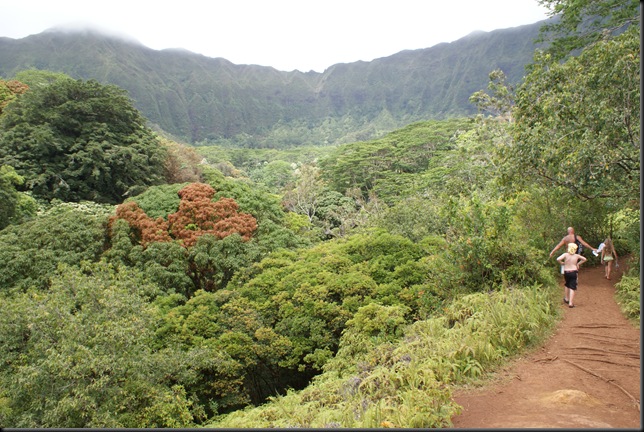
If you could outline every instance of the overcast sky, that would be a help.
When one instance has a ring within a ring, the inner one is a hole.
[[[273,67],[279,70],[322,71],[331,65],[385,57],[407,49],[427,48],[442,42],[451,42],[478,30],[489,31],[534,23],[547,18],[547,9],[533,0],[173,0],[0,0],[0,36],[19,39],[54,27],[88,25],[123,36],[128,36],[153,49],[181,48],[210,57],[222,57],[236,64],[254,64]]]

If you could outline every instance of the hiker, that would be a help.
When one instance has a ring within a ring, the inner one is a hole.
[[[611,269],[613,260],[617,263],[617,255],[611,238],[609,236],[604,242],[604,246],[601,251],[601,261],[605,266],[605,275],[606,279],[610,280]]]
[[[591,246],[583,240],[581,236],[576,235],[573,227],[567,227],[567,235],[563,237],[561,241],[557,244],[551,252],[549,256],[552,257],[557,250],[563,246],[570,243],[574,243],[578,245],[580,244],[584,246],[593,251],[597,250]]]
[[[564,297],[563,301],[568,304],[569,308],[573,308],[574,304],[573,300],[577,289],[578,281],[578,271],[581,264],[586,261],[586,258],[576,253],[577,249],[577,244],[573,242],[569,243],[567,252],[561,255],[557,259],[558,262],[563,265],[565,283],[564,286]]]

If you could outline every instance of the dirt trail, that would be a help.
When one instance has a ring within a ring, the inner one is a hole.
[[[570,308],[561,301],[564,316],[555,333],[542,347],[514,361],[496,374],[494,379],[482,387],[458,389],[454,394],[454,400],[463,407],[462,413],[452,419],[455,428],[641,428],[640,395],[640,331],[624,318],[614,298],[614,284],[621,278],[622,268],[614,269],[610,281],[605,279],[603,266],[582,268],[579,275],[579,288],[575,297],[575,308]]]

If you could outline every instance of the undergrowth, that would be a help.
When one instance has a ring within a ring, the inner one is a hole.
[[[325,365],[324,371],[303,391],[288,391],[285,395],[274,397],[265,405],[231,413],[207,426],[219,428],[274,428],[278,427],[331,428],[439,428],[452,426],[451,419],[461,409],[451,398],[451,387],[472,380],[493,369],[509,356],[513,356],[542,341],[551,331],[558,316],[559,287],[553,282],[546,287],[540,285],[465,295],[457,299],[442,311],[440,315],[405,326],[403,317],[405,312],[403,307],[371,304],[360,309],[346,325],[337,355]]]
[[[619,282],[615,284],[616,294],[615,294],[617,302],[621,309],[623,314],[639,328],[640,324],[640,299],[640,277],[628,276],[624,275]]]

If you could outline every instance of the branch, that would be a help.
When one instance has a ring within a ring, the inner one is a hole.
[[[613,381],[612,379],[608,379],[585,368],[571,361],[565,359],[561,359],[564,361],[590,374],[603,380],[608,383],[613,385],[617,387],[630,398],[632,402],[636,405],[637,409],[641,412],[640,407],[640,402],[634,397],[626,390],[618,384]]]
[[[573,349],[589,350],[594,351],[599,351],[611,354],[622,355],[626,357],[634,358],[638,359],[640,358],[639,354],[637,354],[630,352],[620,351],[610,350],[598,348],[583,346],[579,346],[577,347],[573,347]]]
[[[547,357],[539,359],[534,360],[534,362],[549,361],[551,362],[557,359],[558,357],[559,356],[556,356],[552,357]]]
[[[641,365],[632,365],[624,363],[614,362],[609,360],[588,358],[584,357],[583,360],[587,361],[591,361],[607,363],[622,366],[634,368],[639,369]]]
[[[588,324],[584,325],[579,325],[573,326],[576,328],[621,328],[625,327],[621,325],[603,324]]]

